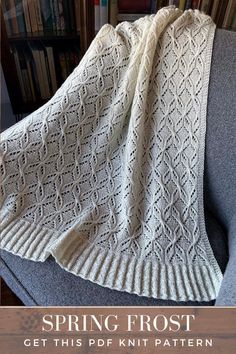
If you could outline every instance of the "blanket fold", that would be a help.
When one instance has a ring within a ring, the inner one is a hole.
[[[115,27],[104,25],[93,41],[81,62],[51,99],[42,107],[3,133],[1,137],[1,248],[19,256],[36,261],[44,261],[51,255],[66,270],[84,278],[110,288],[162,299],[208,301],[216,298],[222,279],[222,274],[211,249],[205,229],[203,203],[203,178],[207,99],[212,49],[215,27],[210,17],[195,10],[180,11],[172,5],[158,11],[156,15],[145,16],[133,23],[124,22]]]

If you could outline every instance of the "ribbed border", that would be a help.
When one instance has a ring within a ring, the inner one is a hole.
[[[154,259],[150,260],[138,258],[134,258],[125,254],[118,254],[111,251],[106,251],[93,244],[85,243],[75,246],[74,242],[68,239],[66,249],[62,249],[60,242],[60,236],[63,241],[63,235],[56,234],[54,231],[31,224],[23,220],[20,220],[12,222],[8,222],[4,230],[1,235],[1,248],[14,254],[24,258],[36,261],[43,261],[51,255],[55,258],[56,262],[64,269],[78,276],[96,283],[105,287],[136,294],[142,296],[179,301],[208,301],[216,299],[222,279],[221,273],[217,273],[211,265],[189,264],[185,265],[179,264],[160,264]]]
[[[48,250],[49,250],[51,246],[59,237],[56,231],[47,229],[40,226],[36,224],[32,224],[22,219],[17,219],[13,221],[9,220],[10,218],[8,214],[1,214],[0,244],[0,248],[19,256],[30,260],[43,262],[47,259],[50,254]]]

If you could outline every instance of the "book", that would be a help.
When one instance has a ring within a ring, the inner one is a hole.
[[[203,11],[204,13],[209,14],[212,1],[213,0],[201,0],[200,9],[200,11]]]
[[[19,61],[20,68],[21,74],[22,79],[24,87],[25,97],[26,102],[29,102],[33,100],[33,98],[30,84],[30,80],[29,78],[27,65],[25,56],[25,52],[23,48],[17,48],[17,53]]]
[[[47,55],[47,59],[48,63],[51,85],[52,94],[54,94],[56,91],[58,87],[57,83],[55,67],[54,56],[53,52],[53,48],[51,46],[47,46],[47,44],[45,47]]]
[[[12,47],[14,58],[16,66],[17,76],[19,81],[21,94],[23,102],[26,102],[26,94],[24,85],[23,80],[22,74],[21,72],[20,63],[17,51],[15,47]]]
[[[131,0],[118,0],[118,7],[119,13],[150,13],[151,5],[151,1],[149,0],[129,1]]]
[[[60,66],[61,69],[60,72],[63,83],[65,81],[68,75],[67,74],[67,69],[66,60],[65,53],[63,52],[59,52],[58,55]]]
[[[55,13],[54,4],[56,0],[48,0],[50,3],[51,12],[52,16],[52,30],[53,32],[57,30],[56,24],[56,20]]]
[[[222,26],[225,14],[228,3],[228,0],[220,2],[218,8],[216,17],[215,21],[218,27],[221,27]]]
[[[36,70],[37,78],[39,85],[40,95],[42,99],[46,99],[48,98],[47,94],[47,90],[45,86],[44,77],[43,71],[41,63],[41,56],[40,51],[34,42],[30,42],[30,46],[32,54],[34,59]]]
[[[26,33],[26,26],[25,24],[24,13],[22,0],[15,0],[15,5],[16,15],[18,26],[19,33]]]
[[[104,24],[108,23],[108,0],[100,0],[100,29]]]
[[[8,0],[9,18],[11,22],[12,32],[14,34],[18,34],[19,32],[18,24],[17,20],[16,9],[14,0]]]
[[[35,102],[36,100],[36,95],[34,82],[33,77],[34,77],[34,73],[32,68],[33,64],[32,62],[33,62],[32,56],[28,48],[29,47],[25,47],[24,50],[24,54],[26,61],[27,70],[29,81],[30,89],[32,97],[32,101]]]
[[[201,1],[202,0],[192,0],[192,6],[191,4],[192,9],[199,9]]]
[[[67,1],[68,3],[69,15],[70,29],[72,32],[76,32],[76,26],[75,9],[75,5],[74,1],[74,0],[68,0]],[[75,0],[76,1],[77,1],[79,0]]]
[[[4,19],[6,27],[6,29],[8,36],[11,36],[13,33],[12,24],[10,18],[10,8],[8,0],[2,0],[2,7]]]
[[[58,0],[53,0],[52,3],[53,19],[54,25],[53,23],[54,28],[56,31],[60,31],[61,29],[61,23],[60,19],[59,12]]]
[[[236,1],[234,0],[229,0],[226,10],[224,18],[222,25],[223,28],[230,28],[233,21],[233,18],[236,11]]]
[[[27,0],[23,0],[22,2],[24,15],[26,30],[27,33],[31,33],[32,31],[32,29],[30,19],[29,13],[28,2]]]
[[[31,29],[33,33],[38,32],[37,18],[36,14],[35,1],[33,0],[26,2],[28,3],[29,17],[30,17]]]
[[[118,8],[118,0],[110,0],[109,3],[109,22],[114,28],[117,24]]]
[[[150,9],[151,14],[155,14],[157,11],[157,0],[151,0]]]
[[[26,59],[27,66],[31,89],[32,91],[33,99],[33,101],[35,96],[35,101],[37,101],[37,99],[41,99],[41,98],[38,79],[37,75],[35,62],[33,57],[31,49],[28,42],[24,48],[24,52]]]
[[[51,2],[48,0],[40,0],[40,4],[42,20],[43,24],[43,30],[46,32],[52,32],[53,30],[53,15],[52,10],[53,10],[51,6]]]
[[[45,98],[47,99],[51,97],[49,81],[48,72],[46,65],[45,52],[44,52],[45,50],[43,46],[39,44],[38,45],[39,55],[42,72],[42,80],[45,94]]]
[[[165,6],[169,5],[168,1],[170,0],[157,0],[157,10],[158,10]],[[174,5],[174,0],[173,0],[173,4],[169,4],[171,5]]]
[[[40,4],[40,0],[34,0],[34,5],[35,9],[36,19],[38,31],[42,32],[43,30],[43,25],[41,13]]]
[[[74,2],[75,10],[75,20],[76,24],[75,28],[77,33],[80,32],[81,28],[81,14],[80,1],[75,0]]]
[[[65,23],[63,11],[63,0],[58,0],[58,12],[60,24],[60,27],[61,31],[65,31]],[[80,3],[78,2],[76,1],[76,3]]]
[[[186,0],[179,0],[179,8],[180,10],[184,10],[185,8],[185,4]]]
[[[32,78],[34,87],[35,97],[36,95],[36,100],[39,99],[41,99],[40,89],[38,76],[37,74],[36,65],[32,52],[29,42],[27,42],[27,48],[25,48],[26,56],[27,60],[31,63],[30,64],[32,74]]]
[[[97,33],[99,31],[100,27],[100,0],[94,0],[94,11],[95,27],[95,33]]]
[[[231,25],[231,29],[236,30],[236,13],[234,13],[233,18]]]
[[[217,16],[219,4],[220,2],[220,0],[214,0],[213,3],[213,4],[211,12],[211,16],[213,20],[214,21],[215,21]]]
[[[192,4],[192,0],[186,0],[185,4],[185,8],[186,10],[190,9]]]
[[[63,3],[63,12],[65,24],[65,31],[70,32],[71,32],[72,28],[71,24],[70,19],[69,4],[67,0],[63,0],[62,5]]]

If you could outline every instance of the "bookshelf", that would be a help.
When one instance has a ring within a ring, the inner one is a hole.
[[[49,100],[67,77],[78,64],[94,36],[94,13],[93,0],[1,0],[1,63],[13,111],[16,116],[31,112],[38,108]]]
[[[178,7],[182,10],[193,9],[199,9],[212,17],[218,28],[225,28],[231,30],[236,30],[236,0],[141,0],[137,1],[133,0],[94,0],[95,24],[95,33],[99,30],[106,20],[114,26],[123,21],[134,21],[143,16],[150,14],[154,14],[162,7],[170,5],[174,5]]]
[[[137,1],[133,0],[1,0],[1,62],[13,111],[16,116],[32,112],[48,101],[66,78],[78,64],[98,30],[107,22],[115,26],[122,21],[133,21],[148,14],[155,13],[162,7],[173,4],[183,9],[195,8],[210,14],[218,27],[236,30],[236,0],[141,0]]]

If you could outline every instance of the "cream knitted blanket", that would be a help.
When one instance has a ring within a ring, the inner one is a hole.
[[[133,23],[123,22],[115,28],[106,24],[99,32],[81,62],[48,103],[3,133],[1,140],[2,162],[1,172],[2,176],[1,248],[21,257],[37,261],[45,261],[51,254],[65,270],[106,287],[156,298],[179,300],[208,300],[216,298],[222,278],[221,272],[212,252],[205,230],[203,206],[203,177],[207,98],[212,48],[215,26],[209,17],[196,10],[181,11],[172,6],[160,10],[157,14],[144,17]]]

